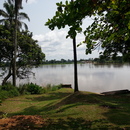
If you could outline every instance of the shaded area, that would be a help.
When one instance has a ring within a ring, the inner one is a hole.
[[[7,129],[10,130],[16,129],[20,130],[24,130],[28,129],[29,130],[33,129],[50,130],[60,130],[58,129],[65,130],[69,130],[67,129],[76,130],[82,130],[91,129],[95,130],[100,129],[119,129],[121,128],[109,125],[107,121],[102,119],[100,120],[88,121],[82,118],[67,118],[66,120],[64,119],[53,120],[51,119],[43,119],[42,117],[38,116],[26,116],[23,115],[19,116],[14,116],[10,118],[2,119],[0,119],[0,129],[3,130]]]
[[[51,122],[45,126],[41,126],[46,128],[43,129],[49,128],[53,129],[54,128],[64,128],[64,129],[72,127],[74,129],[75,127],[73,126],[75,126],[80,129],[89,128],[95,128],[93,129],[100,128],[107,128],[115,127],[126,128],[126,127],[130,128],[130,94],[120,95],[105,95],[107,96],[86,92],[79,92],[73,93],[69,91],[69,92],[58,91],[56,92],[49,93],[47,94],[30,96],[30,95],[26,96],[23,100],[26,104],[29,99],[29,104],[32,100],[32,104],[29,105],[25,108],[20,111],[13,112],[8,114],[8,116],[21,115],[41,115],[45,120],[49,120],[46,122]],[[13,99],[15,98],[12,99],[12,104],[17,102],[18,101]],[[91,118],[88,116],[92,115],[92,117]],[[2,110],[0,114],[3,114]]]
[[[57,129],[66,130],[70,129],[73,130],[85,130],[90,129],[88,130],[92,129],[91,130],[103,129],[107,130],[108,129],[117,129],[121,130],[119,129],[121,128],[110,125],[109,124],[106,120],[103,119],[99,120],[89,121],[82,118],[67,118],[66,120],[62,119],[59,119],[56,121],[51,120],[51,119],[47,121],[49,122],[47,126],[45,127],[43,126],[44,129],[49,130],[59,130]]]
[[[83,92],[69,93],[58,92],[56,93],[49,93],[48,95],[44,96],[45,95],[32,98],[26,98],[32,100],[34,102],[38,101],[39,102],[46,101],[50,101],[45,105],[41,107],[36,106],[38,105],[33,105],[29,107],[27,107],[22,111],[14,113],[11,113],[10,116],[17,115],[29,115],[31,112],[31,115],[43,115],[43,117],[57,117],[57,118],[77,115],[78,113],[73,111],[73,113],[65,113],[64,115],[64,112],[71,108],[74,109],[79,107],[80,106],[85,105],[83,106],[87,105],[100,103],[100,101],[96,99],[96,95],[97,94],[91,94],[81,93]],[[58,103],[57,101],[58,98]],[[58,115],[56,114],[59,113]]]

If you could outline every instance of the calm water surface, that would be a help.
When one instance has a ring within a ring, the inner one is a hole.
[[[84,64],[78,64],[78,76],[79,86],[79,90],[95,92],[99,92],[116,90],[121,89],[130,89],[130,77],[129,79],[130,73],[130,65],[96,65],[88,63]],[[33,68],[33,72],[35,72],[35,79],[34,77],[30,77],[30,79],[26,80],[19,80],[19,83],[24,83],[31,82],[44,86],[48,84],[61,84],[59,83],[66,84],[72,84],[72,88],[74,85],[73,74],[74,67],[73,69],[73,64],[67,64],[65,65],[44,65],[37,68]]]

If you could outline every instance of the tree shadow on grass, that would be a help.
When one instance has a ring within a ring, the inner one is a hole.
[[[102,128],[108,127],[108,124],[110,123],[114,124],[118,126],[128,126],[130,123],[130,102],[129,100],[130,96],[105,96],[94,94],[85,94],[81,92],[77,92],[79,93],[70,94],[66,93],[52,93],[48,95],[50,96],[44,97],[35,97],[31,100],[36,101],[40,101],[58,99],[62,99],[55,103],[54,102],[49,103],[43,107],[39,108],[36,106],[32,106],[24,109],[23,111],[14,113],[11,115],[42,115],[46,118],[49,114],[49,117],[53,117],[57,116],[57,118],[67,117],[72,116],[78,114],[73,112],[67,115],[61,112],[63,112],[68,109],[82,105],[89,105],[94,104],[98,105],[102,109],[108,109],[108,111],[104,113],[102,113],[106,118],[108,122],[110,122],[106,125],[102,124],[104,119],[102,120],[96,120],[96,125],[97,123],[101,124]],[[58,120],[58,124],[57,122],[53,122],[51,123],[47,126],[46,127],[50,128],[53,126],[52,130],[56,127],[57,129],[59,126],[60,122],[62,122],[61,124],[63,128],[66,127],[68,127],[69,128],[70,119],[74,119],[73,120],[73,121],[78,123],[78,119],[76,120],[75,118],[72,118],[68,119],[67,120],[67,121],[63,119]],[[94,124],[91,125],[94,125],[95,121],[90,122]],[[88,127],[88,125],[86,126],[83,125],[83,127]],[[84,129],[81,127],[80,125],[81,129]]]
[[[103,114],[106,118],[107,117],[108,120],[113,123],[122,126],[120,125],[124,126],[123,125],[129,126],[129,130],[130,128],[130,95],[128,94],[129,95],[125,94],[127,95],[120,95],[108,96],[104,97],[104,100],[108,103],[106,103],[103,105],[101,106],[109,109],[109,111],[108,112]],[[108,99],[109,97],[109,101]]]
[[[66,92],[68,93],[63,92],[51,93],[53,92],[49,93],[48,94],[44,96],[45,95],[40,95],[37,97],[33,97],[29,98],[29,97],[25,99],[29,99],[33,101],[46,101],[50,100],[61,99],[71,94],[72,93]]]
[[[86,120],[81,117],[82,118],[72,118],[68,117],[67,119],[59,119],[56,121],[51,120],[53,119],[48,119],[48,124],[45,126],[43,126],[43,129],[48,130],[70,130],[68,129],[73,130],[93,130],[106,129],[104,130],[111,129],[116,129],[118,128],[120,130],[120,128],[118,127],[113,126],[109,124],[106,120],[102,119],[92,121]]]
[[[72,94],[64,93],[51,93],[46,96],[43,96],[31,98],[32,101],[47,101],[49,100],[62,99],[57,101],[59,102],[49,102],[45,105],[43,107],[39,107],[36,105],[31,106],[26,108],[23,110],[19,112],[14,112],[16,113],[9,114],[9,116],[18,115],[48,115],[48,114],[52,115],[51,117],[55,116],[56,113],[61,113],[59,114],[58,115],[58,116],[62,115],[62,112],[71,108],[76,108],[77,106],[89,104],[98,103],[98,100],[94,99],[96,98],[92,98],[91,100],[88,99],[90,99],[89,95],[81,93],[82,92],[79,92],[75,93],[70,93]],[[78,113],[73,113],[73,115],[75,115]],[[70,116],[68,115],[70,114],[66,115],[66,116]]]
[[[14,130],[14,129],[18,130],[22,130],[26,129],[33,130],[33,129],[38,130],[98,130],[102,129],[107,130],[111,130],[109,129],[116,130],[116,129],[120,130],[120,128],[118,127],[113,126],[109,124],[106,120],[101,119],[99,120],[89,121],[82,118],[72,118],[68,117],[67,119],[59,119],[55,120],[51,119],[44,119],[38,116],[15,116],[6,120],[8,121],[8,125],[7,122],[5,122],[2,124],[0,124],[0,127],[4,128],[8,128],[8,130]]]

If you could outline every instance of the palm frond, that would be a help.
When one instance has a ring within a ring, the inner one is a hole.
[[[0,24],[2,24],[6,25],[8,23],[8,26],[12,26],[15,20],[15,10],[16,12],[15,6],[15,2],[17,2],[15,1],[20,2],[19,0],[6,0],[8,1],[3,4],[3,5],[5,9],[5,11],[0,9],[0,16],[1,16],[4,18],[0,20]],[[27,25],[23,22],[21,22],[21,20],[26,19],[29,21],[30,21],[29,17],[26,13],[20,12],[18,10],[17,14],[17,18],[18,28],[20,31],[20,27],[21,29],[23,25],[25,29],[28,30],[28,29]],[[22,3],[22,0],[21,1]],[[8,22],[7,21],[8,19]]]
[[[28,30],[28,28],[27,24],[21,21],[18,21],[18,24],[19,28],[23,28],[21,27],[24,26],[25,30]]]
[[[8,15],[5,11],[0,9],[0,16],[4,17],[8,17]]]
[[[3,5],[8,15],[9,13],[10,16],[14,16],[14,10],[15,12],[14,7],[15,6],[11,3],[9,3],[5,2],[4,5]]]
[[[22,20],[27,19],[29,22],[30,20],[30,19],[28,15],[26,13],[20,12],[18,15],[18,20]]]

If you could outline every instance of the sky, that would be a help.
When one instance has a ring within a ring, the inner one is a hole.
[[[30,19],[30,23],[26,20],[22,21],[25,22],[27,24],[30,32],[33,32],[33,39],[38,40],[38,43],[41,47],[46,56],[46,60],[50,60],[54,59],[58,60],[63,59],[73,59],[73,48],[72,39],[68,38],[66,40],[66,37],[68,30],[67,28],[63,29],[60,30],[56,29],[53,31],[51,31],[46,25],[45,27],[45,23],[55,15],[55,12],[57,8],[56,5],[56,3],[61,1],[64,2],[66,1],[64,0],[28,0],[27,4],[25,1],[27,0],[23,0],[23,5],[22,3],[23,8],[24,9],[19,11],[27,13]],[[92,54],[86,55],[85,53],[86,45],[84,44],[78,47],[77,48],[77,56],[78,60],[80,59],[84,59],[95,58],[99,56],[99,50],[95,50]],[[84,29],[92,23],[92,19],[90,18],[86,18],[83,23],[83,27]],[[83,41],[84,40],[84,36],[82,34],[78,34],[76,41],[77,41],[77,44]],[[0,9],[3,9],[3,4],[5,0],[0,0]]]

